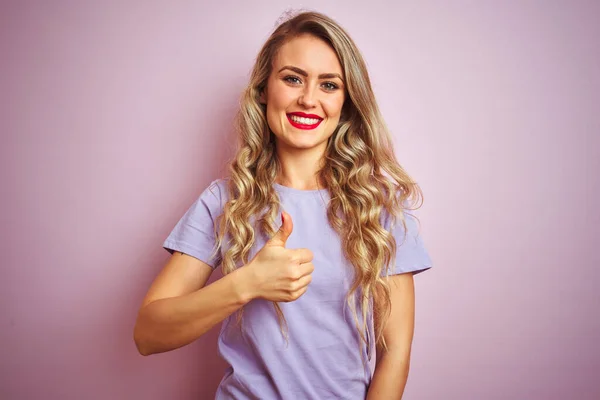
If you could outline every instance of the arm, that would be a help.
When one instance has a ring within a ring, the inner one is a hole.
[[[312,263],[313,255],[309,249],[286,249],[285,245],[293,227],[291,216],[284,212],[286,217],[279,230],[263,247],[248,264],[244,265],[204,288],[213,269],[209,265],[193,257],[180,253],[174,253],[167,264],[151,286],[138,315],[134,332],[134,339],[140,353],[146,355],[172,350],[191,343],[217,324],[255,298],[259,298],[274,302],[285,302],[294,301],[305,293],[311,280],[314,267]]]
[[[376,350],[376,365],[373,377],[367,395],[367,400],[390,399],[401,399],[408,378],[411,348],[414,330],[415,299],[413,273],[404,273],[390,277],[391,301],[391,313],[383,332],[388,348],[387,352],[383,354],[379,345]]]
[[[213,269],[209,265],[195,258],[179,252],[175,252],[152,284],[139,311],[134,330],[134,340],[140,354],[145,355],[169,351],[191,343],[248,302],[251,298],[246,278],[247,268],[241,268],[204,287]]]

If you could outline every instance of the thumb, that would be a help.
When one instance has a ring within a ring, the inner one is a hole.
[[[278,246],[285,247],[287,240],[291,234],[293,229],[293,224],[292,219],[290,215],[284,211],[282,211],[282,224],[279,230],[275,234],[269,241],[269,245],[274,246]]]

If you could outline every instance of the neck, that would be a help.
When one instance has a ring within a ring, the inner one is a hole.
[[[323,184],[319,180],[318,175],[318,171],[323,160],[324,149],[290,149],[277,146],[277,154],[281,167],[276,178],[275,182],[281,185],[301,190],[315,190],[323,188]]]

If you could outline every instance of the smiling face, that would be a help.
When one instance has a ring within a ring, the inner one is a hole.
[[[261,98],[261,102],[266,103],[267,120],[271,130],[276,137],[278,150],[315,149],[324,152],[328,138],[332,135],[338,124],[345,98],[344,82],[342,68],[335,52],[324,40],[305,34],[287,41],[279,50],[272,64],[272,70]]]

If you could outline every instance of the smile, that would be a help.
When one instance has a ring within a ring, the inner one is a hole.
[[[303,114],[297,113],[290,113],[292,114],[287,114],[287,118],[291,125],[299,129],[309,130],[314,129],[319,126],[323,119],[317,116]]]

